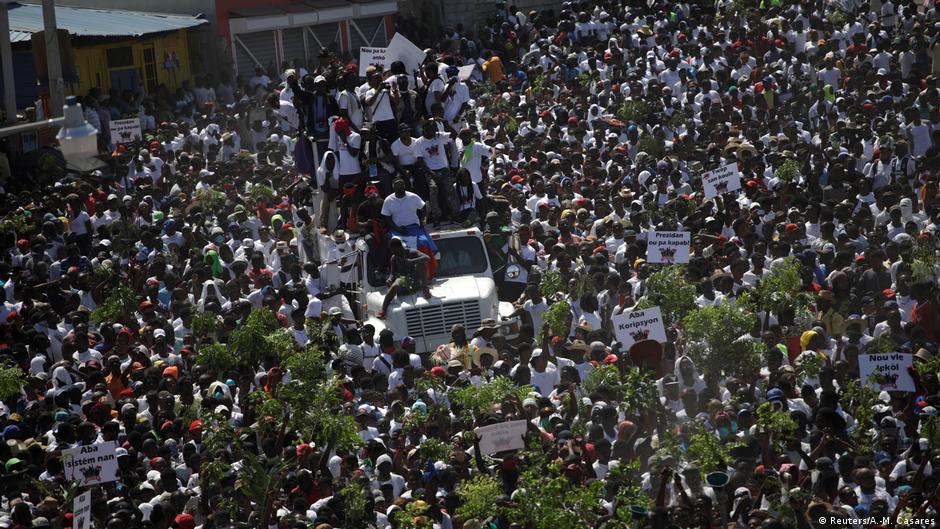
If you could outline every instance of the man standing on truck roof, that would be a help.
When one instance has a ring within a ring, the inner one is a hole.
[[[405,180],[399,177],[394,179],[392,186],[394,192],[384,199],[381,211],[389,225],[390,230],[397,232],[403,232],[411,226],[420,226],[425,204],[424,200],[419,196],[406,190]]]
[[[407,295],[419,289],[424,297],[430,301],[431,295],[427,282],[427,263],[429,256],[419,251],[405,247],[403,241],[397,237],[393,237],[390,243],[390,247],[392,255],[390,266],[391,272],[388,279],[389,289],[385,297],[381,311],[377,314],[377,318],[384,319],[387,309],[391,302],[399,293]]]
[[[381,213],[386,219],[392,236],[398,236],[404,239],[414,239],[416,249],[435,259],[438,257],[438,249],[423,226],[423,211],[426,203],[417,195],[406,190],[404,179],[398,177],[393,182],[393,194],[386,197],[383,203]],[[434,261],[427,264],[432,276],[436,266]]]

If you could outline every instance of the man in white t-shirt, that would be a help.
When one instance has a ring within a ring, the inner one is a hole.
[[[336,133],[336,148],[338,155],[339,174],[342,180],[346,181],[350,181],[358,178],[362,171],[358,156],[361,145],[361,136],[357,133],[351,130],[348,122],[344,119],[338,119],[334,124],[334,129]]]
[[[398,138],[391,143],[391,152],[395,158],[396,168],[399,174],[410,174],[417,163],[416,147],[415,140],[411,134],[411,127],[404,123],[399,126]]]
[[[344,82],[345,89],[337,95],[337,100],[340,116],[348,120],[354,129],[357,130],[362,127],[364,120],[363,108],[356,93],[356,89],[358,78],[355,73],[350,72],[345,75]]]
[[[548,396],[560,382],[560,374],[556,365],[548,361],[547,353],[536,348],[533,352],[530,364],[531,372],[531,385],[543,396]]]
[[[425,108],[427,115],[432,115],[432,107],[434,103],[444,103],[444,93],[446,89],[446,85],[439,75],[437,66],[434,64],[428,64],[425,68],[425,73],[428,80],[428,89],[425,98]]]
[[[464,128],[459,132],[457,147],[461,167],[465,168],[470,174],[472,182],[479,184],[483,181],[482,164],[483,158],[489,158],[493,155],[491,149],[483,143],[474,140],[472,132],[468,128]],[[481,186],[481,189],[486,186]]]
[[[456,195],[454,182],[451,176],[448,162],[450,156],[448,151],[452,143],[450,136],[444,132],[440,132],[433,122],[428,122],[423,129],[423,136],[415,140],[415,154],[423,163],[428,175],[429,194],[431,205],[431,216],[435,217],[435,220],[444,219],[448,216],[447,212],[454,213],[460,210]]]
[[[398,138],[398,133],[394,110],[398,103],[397,90],[393,89],[389,83],[383,82],[380,73],[374,73],[370,76],[369,83],[370,87],[365,93],[364,106],[368,119],[373,125],[375,132],[381,137],[387,140],[390,144]]]
[[[390,227],[394,231],[401,231],[402,228],[415,225],[420,225],[419,212],[424,209],[425,203],[423,199],[416,194],[406,191],[405,181],[400,177],[397,177],[392,183],[394,193],[386,197],[383,203],[381,211],[382,215],[387,217]]]
[[[455,125],[462,121],[462,117],[468,103],[471,99],[469,88],[466,84],[458,78],[458,68],[452,66],[448,68],[446,73],[449,77],[444,94],[444,119],[450,123]]]
[[[255,70],[255,74],[249,81],[249,85],[253,92],[258,86],[260,86],[266,89],[270,85],[271,81],[270,77],[265,74],[264,69],[260,66],[256,66]]]
[[[398,127],[398,138],[391,145],[391,150],[395,167],[398,174],[405,179],[407,186],[426,200],[429,196],[429,191],[427,179],[423,173],[418,167],[418,157],[416,153],[416,139],[412,137],[411,126],[406,123],[401,123]]]

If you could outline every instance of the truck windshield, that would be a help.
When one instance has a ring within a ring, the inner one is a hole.
[[[487,256],[481,240],[476,237],[467,236],[444,238],[435,240],[441,256],[438,262],[438,267],[434,277],[452,277],[484,273],[488,267]],[[385,278],[375,270],[373,261],[369,259],[367,264],[368,280],[373,287],[385,287]]]
[[[483,273],[487,268],[487,257],[482,242],[478,237],[457,237],[435,240],[441,255],[435,277],[451,277]]]

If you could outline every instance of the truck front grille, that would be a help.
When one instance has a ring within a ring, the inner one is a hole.
[[[475,300],[448,303],[405,309],[405,316],[409,336],[416,338],[450,333],[451,327],[455,324],[463,324],[469,335],[480,326],[481,316],[479,302]]]

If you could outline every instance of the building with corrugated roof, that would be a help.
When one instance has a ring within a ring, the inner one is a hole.
[[[133,9],[192,15],[199,15],[211,24],[191,31],[191,58],[199,72],[215,72],[217,76],[238,75],[250,77],[257,65],[276,73],[285,62],[307,67],[314,66],[323,48],[343,58],[358,58],[360,46],[385,46],[395,33],[395,15],[399,9],[398,0],[134,0]],[[92,6],[116,9],[128,4],[128,0],[55,0],[60,5]]]
[[[152,92],[161,84],[174,91],[184,81],[193,79],[188,42],[190,29],[210,23],[198,16],[57,5],[55,11],[58,30],[68,32],[72,53],[63,56],[63,72],[66,78],[65,93],[83,95],[95,86],[106,94],[110,89]],[[32,37],[44,29],[41,4],[12,3],[8,6],[11,44],[13,48],[15,88],[18,109],[30,106],[43,93],[38,81],[45,78],[45,55],[40,42]]]

